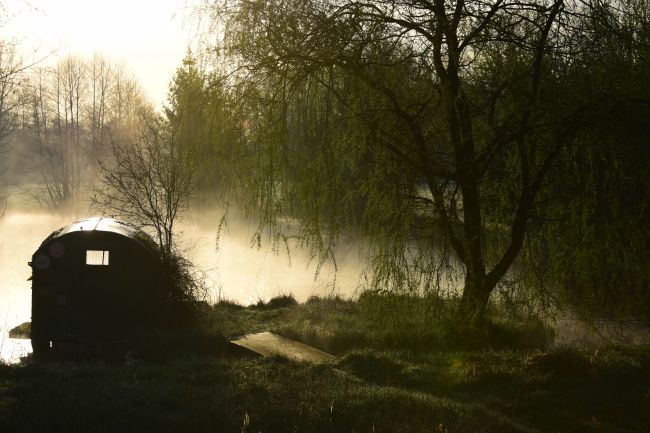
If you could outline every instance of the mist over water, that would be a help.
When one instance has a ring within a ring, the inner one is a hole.
[[[279,294],[293,294],[298,301],[304,301],[310,296],[336,294],[343,296],[351,296],[356,292],[360,270],[357,250],[353,247],[341,248],[337,261],[337,271],[331,263],[324,265],[319,275],[315,276],[317,262],[310,259],[308,252],[292,248],[290,260],[285,250],[276,255],[269,244],[259,249],[250,247],[254,228],[242,221],[232,221],[223,235],[219,251],[216,247],[220,212],[216,211],[188,213],[179,224],[178,241],[188,258],[202,271],[209,289],[207,301],[212,303],[224,299],[247,305],[261,300],[266,301]],[[0,360],[15,361],[32,349],[28,341],[8,339],[8,330],[31,319],[31,269],[27,264],[41,243],[51,232],[76,220],[92,215],[88,213],[51,213],[33,210],[29,211],[9,210],[0,221],[0,328]]]
[[[0,276],[0,319],[11,327],[30,319],[31,297],[31,282],[27,280],[31,275],[31,269],[28,265],[32,254],[52,231],[68,223],[69,219],[61,215],[41,213],[17,212],[9,212],[0,221]]]
[[[31,351],[31,346],[28,340],[16,340],[8,338],[8,330],[30,319],[31,313],[31,282],[27,280],[31,275],[31,269],[27,264],[30,260],[33,253],[44,239],[55,229],[68,223],[68,218],[61,215],[23,211],[7,212],[0,221],[0,360],[12,362]]]
[[[188,259],[200,270],[209,290],[207,301],[212,303],[225,299],[245,305],[268,300],[276,295],[293,294],[297,300],[302,302],[312,295],[325,296],[333,294],[349,298],[359,292],[362,265],[356,245],[341,246],[336,253],[337,264],[336,269],[332,263],[326,263],[316,276],[317,261],[311,258],[308,251],[292,248],[289,257],[282,247],[279,253],[274,253],[270,244],[263,244],[262,248],[250,247],[255,227],[242,221],[231,221],[221,238],[221,248],[217,249],[217,234],[221,212],[216,210],[194,211],[185,215],[178,225],[178,243]],[[87,212],[52,213],[33,210],[10,211],[0,219],[0,328],[0,361],[17,362],[32,350],[29,340],[9,339],[8,333],[13,327],[30,320],[31,312],[31,269],[27,264],[34,252],[51,232],[74,221],[92,215]],[[556,344],[580,346],[606,341],[650,340],[649,328],[628,324],[624,326],[609,323],[598,323],[589,325],[572,318],[570,314],[563,314],[556,324]]]
[[[184,218],[180,225],[180,247],[186,251],[186,256],[204,272],[210,290],[208,302],[214,302],[224,299],[247,305],[260,301],[267,301],[274,296],[292,293],[298,301],[304,301],[312,295],[322,296],[335,294],[346,297],[354,295],[358,287],[361,267],[356,246],[341,247],[337,252],[337,264],[325,263],[317,275],[317,260],[310,257],[309,252],[290,245],[289,255],[284,245],[277,254],[269,243],[263,244],[261,248],[251,245],[254,229],[253,225],[242,221],[230,221],[227,228],[221,236],[219,248],[217,248],[217,236],[221,212],[215,210],[206,212],[194,212]]]

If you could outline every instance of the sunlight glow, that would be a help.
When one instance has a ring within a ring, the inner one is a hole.
[[[43,64],[52,64],[69,54],[90,57],[97,50],[112,61],[125,63],[128,69],[132,70],[155,105],[159,106],[166,96],[169,82],[175,70],[180,64],[190,41],[191,25],[185,25],[188,2],[183,0],[114,0],[110,2],[94,0],[9,0],[5,2],[9,17],[0,30],[3,38],[16,38],[26,57],[34,56],[36,60],[52,53]]]

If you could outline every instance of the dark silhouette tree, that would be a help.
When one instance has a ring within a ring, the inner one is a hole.
[[[540,268],[555,287],[562,302],[569,305],[584,318],[650,318],[650,268],[646,265],[650,259],[650,180],[647,167],[650,162],[650,150],[647,145],[647,130],[650,117],[650,26],[647,19],[648,3],[643,0],[634,0],[619,3],[597,2],[583,19],[582,50],[573,56],[572,61],[575,65],[572,88],[586,100],[583,131],[578,136],[576,145],[563,154],[560,168],[552,175],[560,181],[547,191],[543,199],[549,202],[545,227],[533,240]]]
[[[134,142],[112,143],[112,159],[101,163],[101,182],[95,190],[91,199],[94,206],[103,213],[118,218],[122,218],[142,228],[151,229],[164,257],[171,258],[175,249],[174,237],[176,226],[181,213],[187,206],[192,193],[192,172],[187,152],[179,147],[166,122],[159,118],[144,118],[139,135]]]

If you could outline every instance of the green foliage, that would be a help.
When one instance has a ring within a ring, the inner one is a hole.
[[[433,296],[422,297],[402,295],[381,295],[365,292],[358,301],[345,300],[338,298],[311,298],[304,304],[295,305],[271,320],[267,325],[271,330],[285,336],[299,340],[328,352],[339,355],[355,348],[370,348],[378,350],[410,350],[418,352],[437,350],[463,350],[517,348],[521,349],[544,348],[551,344],[554,334],[546,324],[534,318],[519,322],[503,319],[503,313],[495,308],[491,317],[481,329],[460,326],[455,318],[456,303]],[[264,329],[254,324],[253,329]]]
[[[255,303],[255,308],[262,309],[267,309],[288,308],[296,306],[297,302],[295,298],[292,294],[287,294],[285,295],[280,295],[272,298],[266,303],[261,300],[256,304]]]
[[[234,164],[239,158],[237,141],[241,139],[243,118],[238,111],[237,95],[235,91],[230,91],[225,85],[225,77],[219,71],[207,72],[188,48],[186,56],[171,81],[165,115],[175,139],[183,150],[189,155],[193,169],[193,180],[199,193],[212,194],[228,197],[233,179],[236,175]],[[246,165],[240,160],[241,165],[237,168],[241,169]]]
[[[558,301],[571,305],[583,318],[610,317],[621,318],[633,316],[646,319],[650,318],[650,299],[649,294],[650,268],[646,265],[650,259],[650,197],[648,169],[650,154],[647,144],[647,126],[650,112],[647,100],[649,93],[650,66],[648,62],[650,30],[639,8],[646,2],[624,2],[619,12],[602,3],[586,20],[589,33],[583,39],[584,51],[575,57],[572,66],[572,93],[582,95],[585,127],[578,136],[576,146],[566,150],[562,157],[562,163],[554,173],[561,182],[543,197],[549,204],[532,237],[533,251],[532,258],[537,261],[538,271],[545,274],[546,284],[557,289]]]
[[[277,252],[293,238],[321,264],[335,257],[337,244],[358,241],[365,265],[366,289],[405,295],[460,296],[456,317],[480,329],[491,298],[522,316],[545,312],[561,303],[580,308],[582,315],[648,315],[648,294],[648,155],[645,137],[648,115],[648,4],[647,0],[567,2],[560,1],[488,2],[476,1],[435,3],[303,1],[238,0],[206,2],[200,12],[213,26],[205,35],[210,47],[200,62],[189,53],[171,85],[169,118],[191,148],[197,143],[218,152],[228,149],[219,162],[237,174],[223,191],[229,206],[236,200],[259,224],[253,241],[259,246],[266,237]],[[210,117],[218,127],[208,134]],[[209,172],[222,173],[216,164]]]
[[[337,243],[360,239],[370,268],[370,288],[398,293],[450,295],[455,289],[454,280],[464,277],[463,298],[459,308],[463,319],[481,322],[491,293],[509,291],[513,265],[523,273],[529,263],[514,263],[523,246],[531,246],[523,258],[539,260],[536,248],[543,249],[543,260],[579,240],[561,236],[544,237],[544,229],[558,208],[580,207],[581,195],[567,196],[573,154],[591,154],[615,128],[627,132],[624,119],[614,116],[619,103],[636,105],[636,94],[647,95],[646,80],[626,80],[627,72],[643,68],[644,29],[648,28],[643,1],[627,2],[618,9],[599,1],[585,3],[539,2],[488,5],[483,2],[447,3],[439,9],[424,1],[401,9],[400,2],[356,3],[240,0],[206,5],[213,23],[224,32],[214,36],[216,52],[234,65],[228,83],[241,92],[240,112],[248,124],[238,142],[251,174],[242,185],[253,192],[243,202],[259,219],[258,244],[265,233],[276,246],[294,236],[322,262],[334,256]],[[588,273],[590,259],[580,259],[575,268]],[[627,257],[600,269],[624,268]],[[644,126],[643,113],[631,123]],[[584,211],[592,212],[597,204],[585,203]],[[591,222],[580,221],[580,229],[589,230]],[[549,277],[547,284],[568,285]],[[627,156],[636,155],[632,149],[624,149]],[[629,221],[644,228],[643,221]],[[629,274],[640,275],[636,266]]]
[[[245,307],[226,301],[219,302],[201,316],[199,327],[206,331],[232,336],[269,330],[337,355],[356,349],[413,351],[417,353],[442,350],[515,349],[543,349],[552,344],[554,334],[547,324],[535,318],[512,320],[506,319],[504,312],[495,307],[491,311],[491,316],[484,328],[461,327],[455,319],[456,303],[437,297],[430,296],[426,297],[387,295],[366,293],[358,300],[347,300],[337,297],[311,297],[304,303],[295,304],[292,297],[278,297],[266,304]],[[280,304],[271,308],[270,303]]]
[[[163,265],[162,267],[164,274],[162,279],[164,287],[162,289],[163,299],[174,302],[183,302],[198,301],[206,299],[208,291],[204,281],[204,277],[194,265],[178,251],[174,251],[170,256],[162,255],[161,258]]]

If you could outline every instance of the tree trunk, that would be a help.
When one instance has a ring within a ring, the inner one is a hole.
[[[465,281],[461,303],[459,309],[459,317],[461,322],[473,327],[481,327],[484,323],[486,308],[492,289],[493,288],[487,287],[487,282],[485,276],[480,274],[474,273],[468,270],[466,274]]]

